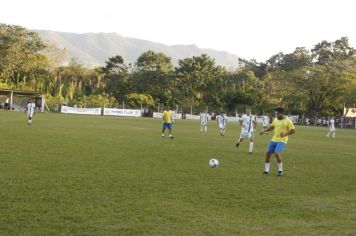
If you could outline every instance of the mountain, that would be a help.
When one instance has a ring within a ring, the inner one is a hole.
[[[86,66],[92,67],[100,65],[104,65],[105,61],[110,57],[118,55],[122,56],[127,63],[134,63],[139,56],[144,52],[148,50],[165,53],[167,55],[172,58],[172,62],[176,65],[179,59],[200,55],[205,53],[215,59],[217,64],[224,66],[229,69],[237,67],[239,57],[233,54],[223,51],[219,51],[211,49],[203,49],[199,48],[195,45],[177,45],[169,46],[164,44],[138,39],[125,37],[121,36],[116,33],[87,33],[83,34],[60,32],[44,30],[32,30],[39,34],[45,42],[51,43],[55,43],[58,47],[67,49],[67,61],[71,58],[76,58],[78,62]]]

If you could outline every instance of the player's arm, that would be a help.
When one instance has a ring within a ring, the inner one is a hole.
[[[293,129],[289,130],[289,131],[285,133],[281,133],[280,136],[283,137],[289,136],[294,134],[295,133],[295,129]]]
[[[275,127],[272,125],[270,125],[270,126],[261,132],[260,131],[260,135],[263,135],[268,132],[274,130]]]
[[[255,115],[253,122],[253,126],[255,130],[257,126],[257,119]]]
[[[242,128],[243,126],[242,116],[239,120],[239,122],[241,126]]]

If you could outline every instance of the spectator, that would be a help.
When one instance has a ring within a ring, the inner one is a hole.
[[[9,110],[10,109],[9,98],[10,97],[6,97],[5,103],[4,104],[4,108],[5,110]]]

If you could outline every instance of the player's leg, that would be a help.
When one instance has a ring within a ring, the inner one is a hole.
[[[249,134],[250,138],[249,149],[249,154],[252,154],[253,153],[254,139],[253,133],[251,133]]]
[[[282,176],[283,174],[283,170],[282,155],[281,155],[284,149],[286,144],[282,142],[278,142],[276,147],[275,150],[275,154],[278,164],[277,163],[278,167],[278,176]]]
[[[327,137],[330,137],[331,132],[330,130],[327,134]]]
[[[337,131],[333,131],[332,133],[332,137],[335,138],[336,132]]]
[[[278,176],[282,176],[283,174],[283,170],[282,157],[281,153],[275,153],[276,158],[277,160]]]
[[[169,123],[168,126],[169,134],[169,138],[172,139],[173,139],[172,130],[172,123]]]
[[[166,125],[164,122],[162,130],[162,138],[164,138],[165,137],[165,133]]]
[[[31,114],[28,118],[28,125],[31,125],[32,123],[32,118]]]
[[[201,124],[200,126],[200,130],[202,133],[203,129],[203,124]]]
[[[207,125],[206,123],[204,128],[205,132],[207,132]]]
[[[270,143],[269,143],[265,157],[265,168],[264,173],[265,175],[269,175],[270,167],[270,162],[271,156],[275,151],[277,143],[275,142],[270,141]]]
[[[239,145],[243,142],[244,138],[244,135],[242,134],[240,134],[240,136],[237,141],[236,146],[236,148],[240,146]]]
[[[265,168],[264,173],[265,175],[269,175],[270,167],[270,161],[272,153],[267,151],[265,157]]]

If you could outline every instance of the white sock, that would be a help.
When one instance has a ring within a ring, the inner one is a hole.
[[[162,137],[166,136],[164,135],[166,134],[162,133]]]
[[[249,152],[252,152],[253,150],[253,148],[254,142],[250,142],[249,145]]]
[[[336,133],[334,131],[333,133],[333,137],[335,137]]]
[[[270,168],[270,163],[265,163],[265,172],[269,172]]]
[[[283,171],[282,162],[280,163],[278,163],[278,171]]]
[[[172,137],[172,134],[169,134],[169,137]]]
[[[330,135],[330,132],[328,132],[327,137],[331,136]]]
[[[205,126],[205,131],[207,131],[207,126]]]

